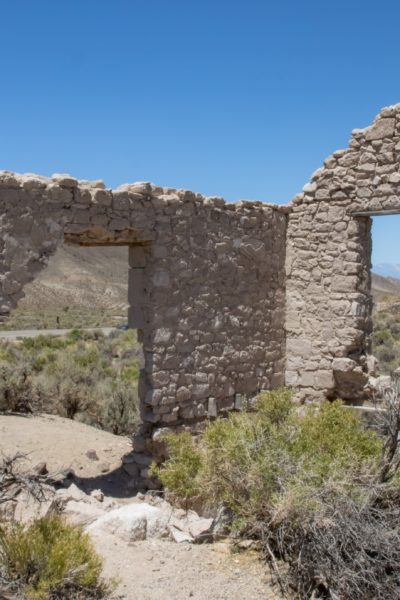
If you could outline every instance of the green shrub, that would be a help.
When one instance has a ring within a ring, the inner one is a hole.
[[[0,412],[33,412],[38,411],[56,414],[73,419],[77,419],[91,425],[122,435],[133,434],[139,422],[138,397],[137,389],[140,366],[141,350],[137,344],[136,333],[131,330],[125,332],[115,331],[109,337],[97,332],[89,332],[74,330],[64,337],[42,335],[35,338],[25,338],[16,342],[0,342]]]
[[[240,526],[251,527],[265,516],[276,501],[292,487],[317,488],[330,478],[340,478],[349,473],[353,475],[376,467],[383,446],[375,433],[364,429],[357,415],[350,409],[341,408],[340,402],[327,403],[320,407],[299,407],[291,402],[290,392],[282,389],[262,394],[259,398],[253,413],[231,414],[225,419],[217,419],[208,425],[201,440],[197,443],[187,434],[170,434],[166,437],[170,458],[160,467],[155,467],[153,471],[176,500],[186,502],[194,496],[201,496],[204,503],[215,506],[222,503],[232,511]]]
[[[355,474],[376,460],[380,454],[382,445],[380,440],[373,434],[362,426],[358,414],[350,408],[343,408],[340,401],[325,403],[319,407],[311,406],[307,408],[305,414],[296,418],[298,429],[290,448],[291,454],[295,460],[302,463],[304,471],[311,476],[322,481],[333,475],[337,475],[351,471]]]
[[[72,598],[106,598],[111,588],[101,578],[102,561],[95,552],[87,534],[80,528],[67,524],[60,515],[52,515],[37,520],[28,525],[23,525],[13,522],[0,525],[0,573],[6,581],[18,584],[29,599]],[[86,596],[80,595],[83,591]]]
[[[38,408],[40,395],[37,387],[31,376],[31,366],[28,362],[23,361],[14,365],[10,364],[0,364],[0,412],[11,412],[30,413]]]
[[[100,415],[100,423],[103,428],[117,435],[128,435],[137,429],[140,422],[138,393],[135,386],[126,384],[124,381],[110,383],[99,397],[100,406],[101,410]]]
[[[188,499],[192,499],[199,495],[201,482],[198,478],[199,473],[202,466],[202,458],[192,435],[186,431],[178,434],[168,433],[164,438],[169,448],[170,453],[170,457],[167,463],[161,469],[153,465],[151,470],[153,475],[160,478],[162,482],[173,494],[176,499],[180,502],[185,503]]]

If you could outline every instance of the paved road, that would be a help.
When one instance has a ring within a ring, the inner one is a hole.
[[[15,340],[19,338],[30,337],[36,337],[40,335],[52,335],[61,336],[67,334],[74,329],[42,329],[40,330],[21,330],[0,331],[0,339]],[[92,328],[82,329],[82,331],[100,331],[106,335],[110,334],[111,331],[115,330],[115,328],[108,327],[110,328]]]

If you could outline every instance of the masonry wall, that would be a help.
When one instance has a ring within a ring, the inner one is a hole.
[[[287,283],[286,307],[287,357],[286,384],[297,389],[299,399],[308,400],[339,396],[353,400],[369,397],[373,392],[376,373],[376,362],[371,355],[371,315],[372,303],[370,287],[371,249],[371,215],[400,212],[400,104],[383,110],[370,128],[354,131],[348,149],[335,152],[314,175],[311,181],[293,201],[288,223],[286,265]]]
[[[139,391],[142,409],[144,439],[137,439],[137,450],[149,450],[148,439],[155,428],[190,424],[225,411],[244,407],[258,392],[285,384],[294,388],[300,401],[339,397],[355,400],[369,397],[375,388],[376,362],[371,355],[371,295],[370,290],[371,214],[400,212],[400,104],[383,110],[370,128],[354,131],[348,149],[333,153],[289,206],[274,206],[259,202],[225,203],[222,198],[202,196],[189,191],[157,187],[147,183],[125,185],[112,192],[101,182],[78,181],[70,176],[56,175],[51,178],[0,172],[0,321],[22,297],[24,285],[32,280],[61,242],[85,245],[129,245],[129,324],[137,329],[144,348],[145,367],[141,373]]]
[[[133,266],[131,286],[133,305],[137,304],[134,290],[140,288],[137,282],[144,280],[146,289],[139,304],[144,310],[132,324],[144,325],[143,341],[147,371],[141,383],[147,391],[142,394],[145,404],[144,420],[151,419],[161,423],[173,423],[212,416],[224,410],[244,407],[247,401],[261,391],[283,384],[285,344],[284,330],[285,282],[284,268],[286,216],[284,210],[255,203],[226,204],[219,198],[205,200],[200,197],[186,198],[184,193],[175,192],[167,199],[159,197],[156,203],[155,240],[147,249],[144,270]]]
[[[288,209],[255,202],[226,203],[220,198],[206,198],[188,191],[161,188],[147,184],[125,185],[113,191],[105,189],[103,182],[84,182],[60,175],[48,178],[2,172],[0,179],[0,204],[2,211],[0,227],[0,311],[4,319],[23,294],[23,288],[47,262],[49,257],[63,241],[85,245],[129,245],[129,324],[137,329],[144,348],[145,367],[141,374],[139,389],[144,423],[148,425],[147,433],[155,426],[186,424],[235,408],[241,408],[260,391],[283,384],[285,355],[284,315],[285,305],[285,235]]]

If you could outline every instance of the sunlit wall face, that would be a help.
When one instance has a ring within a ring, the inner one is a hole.
[[[372,236],[372,270],[376,273],[385,276],[396,277],[400,278],[400,213],[399,215],[381,216],[373,218]]]

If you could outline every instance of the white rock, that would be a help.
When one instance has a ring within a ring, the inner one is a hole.
[[[112,510],[99,518],[93,523],[87,527],[87,531],[91,533],[99,533],[103,531],[111,533],[126,541],[134,541],[143,540],[149,538],[160,538],[165,537],[168,533],[168,524],[171,514],[171,510],[167,510],[144,503],[134,503]]]
[[[191,543],[194,541],[192,536],[186,532],[184,532],[179,529],[173,525],[169,525],[168,529],[174,541],[178,543],[187,542]]]
[[[63,512],[69,522],[83,526],[87,525],[104,515],[104,511],[97,502],[93,504],[86,503],[81,501],[71,500],[65,506]]]
[[[86,501],[90,501],[90,497],[84,492],[76,486],[73,482],[68,488],[58,490],[56,493],[57,498],[58,498],[65,502],[65,503],[71,500],[77,501],[77,502],[81,501],[85,502]]]

